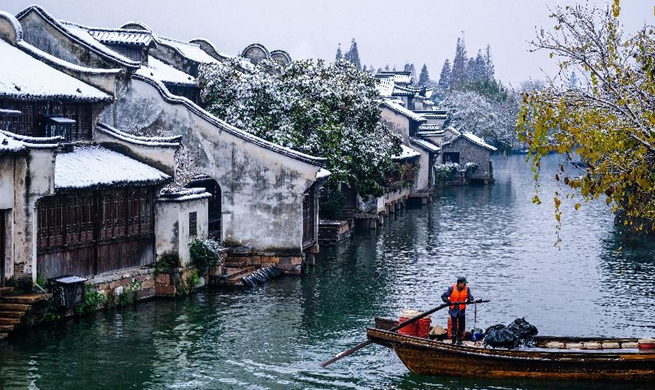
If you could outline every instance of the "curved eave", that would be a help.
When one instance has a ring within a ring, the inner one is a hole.
[[[96,130],[108,135],[129,143],[142,146],[155,147],[159,147],[178,148],[183,137],[181,135],[168,137],[147,137],[137,136],[123,132],[99,121]]]
[[[140,63],[133,61],[127,62],[110,54],[98,49],[77,37],[66,29],[59,21],[38,5],[33,5],[17,13],[16,17],[19,21],[31,12],[35,12],[43,19],[48,22],[51,26],[64,35],[70,40],[92,52],[102,57],[118,64],[121,66],[134,70],[138,69],[140,67]]]

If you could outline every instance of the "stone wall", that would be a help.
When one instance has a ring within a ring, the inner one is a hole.
[[[194,237],[206,237],[208,233],[208,210],[207,212],[209,194],[201,190],[196,189],[170,197],[158,198],[155,207],[155,220],[156,252],[157,259],[166,252],[174,252],[178,254],[182,267],[191,264],[189,245]],[[190,231],[191,213],[195,213],[196,223],[195,232]]]
[[[474,173],[471,178],[481,180],[488,180],[490,177],[490,151],[462,137],[460,137],[451,143],[442,146],[442,152],[460,152],[459,164],[462,170],[465,168],[466,163],[471,162],[478,164],[478,168]]]

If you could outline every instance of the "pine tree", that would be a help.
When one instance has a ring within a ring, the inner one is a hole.
[[[422,67],[418,81],[418,85],[422,87],[424,87],[429,86],[430,82],[430,79],[428,71],[427,66],[425,63]]]
[[[452,66],[450,88],[457,88],[463,85],[466,81],[466,75],[467,57],[464,39],[462,38],[458,38],[456,47],[456,51]]]
[[[449,59],[446,59],[443,65],[438,83],[439,90],[446,91],[450,89],[451,79],[451,68]]]
[[[478,50],[475,60],[471,59],[469,62],[470,65],[472,60],[473,62],[472,67],[469,72],[469,80],[473,82],[483,82],[488,81],[485,60],[482,54],[482,50]]]
[[[417,85],[417,80],[416,75],[415,68],[413,63],[406,63],[404,67],[404,71],[406,72],[410,72],[411,76],[411,84],[415,85],[416,83]]]
[[[490,81],[495,79],[495,71],[490,52],[490,45],[487,45],[485,55],[484,57],[486,74],[486,79]]]
[[[344,59],[343,58],[341,47],[341,45],[339,42],[338,48],[337,50],[335,59],[338,60]]]
[[[357,44],[354,38],[353,38],[351,42],[351,46],[349,50],[345,53],[344,59],[349,61],[355,65],[356,67],[361,69],[361,65]]]

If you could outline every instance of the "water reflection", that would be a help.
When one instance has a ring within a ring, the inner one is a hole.
[[[640,241],[632,248],[620,249],[622,241],[603,202],[586,204],[577,212],[570,201],[563,204],[562,244],[555,248],[556,233],[551,196],[557,184],[545,177],[541,189],[545,203],[538,207],[530,202],[535,190],[532,173],[521,155],[494,161],[496,185],[454,188],[441,192],[430,206],[399,212],[380,229],[359,232],[338,247],[322,248],[315,265],[301,278],[285,277],[261,288],[245,291],[207,291],[187,300],[146,302],[133,309],[104,313],[37,329],[0,347],[0,388],[78,389],[111,388],[276,389],[552,389],[552,382],[429,377],[410,374],[392,351],[378,346],[369,347],[323,370],[318,363],[364,340],[364,327],[372,325],[374,316],[396,317],[402,308],[427,309],[440,304],[440,294],[460,275],[466,275],[476,296],[493,302],[478,306],[478,326],[482,327],[523,317],[538,327],[541,334],[635,336],[654,335],[655,268],[653,243]],[[557,383],[560,388],[645,388],[628,383]],[[547,156],[543,171],[553,170],[560,161],[558,156]],[[446,312],[437,312],[432,320],[445,326]]]

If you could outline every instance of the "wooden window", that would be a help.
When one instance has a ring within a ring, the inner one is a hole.
[[[458,152],[447,152],[443,153],[443,163],[458,163],[459,165],[460,157],[460,153]]]
[[[189,237],[193,237],[197,236],[197,212],[194,211],[189,213]]]
[[[303,202],[303,246],[313,244],[315,240],[315,195],[314,186],[312,186],[307,192],[304,197]]]

